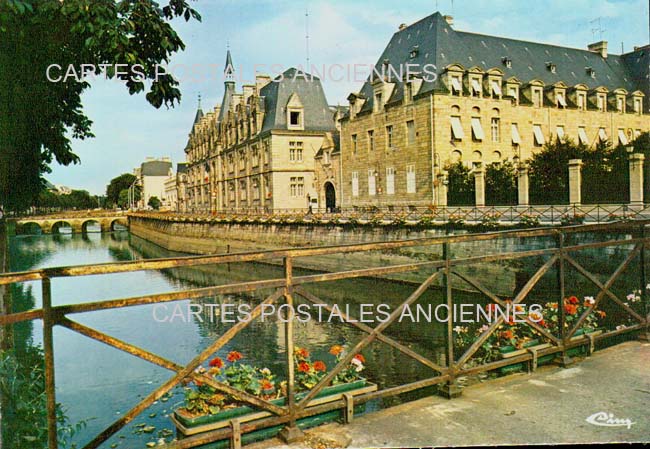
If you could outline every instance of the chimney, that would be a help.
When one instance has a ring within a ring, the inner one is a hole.
[[[595,43],[588,45],[588,50],[592,52],[599,53],[603,58],[607,58],[608,42],[606,41],[600,41]]]
[[[244,103],[246,103],[249,97],[254,93],[256,86],[254,85],[244,85],[242,86],[243,92],[243,99]]]
[[[405,23],[403,23],[399,25],[399,31],[401,31],[405,29],[406,27],[407,29],[407,24]]]
[[[261,89],[265,86],[271,82],[271,77],[267,75],[260,74],[256,74],[255,83],[256,81],[256,87],[258,94]]]
[[[453,16],[449,15],[445,15],[444,18],[447,23],[449,26],[453,26],[454,21]]]

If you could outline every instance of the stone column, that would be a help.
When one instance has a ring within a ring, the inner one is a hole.
[[[645,156],[641,153],[635,153],[630,155],[629,159],[630,205],[639,206],[644,204],[644,177],[643,168]]]
[[[437,179],[438,183],[436,191],[437,191],[437,207],[446,207],[448,203],[447,204],[448,184],[448,171],[442,171],[437,175]]]
[[[518,189],[518,206],[529,206],[529,174],[527,166],[522,164],[518,168],[518,181],[517,185]]]
[[[474,169],[475,193],[475,204],[477,207],[481,207],[485,206],[485,170],[482,164]]]
[[[572,205],[581,205],[581,186],[582,182],[581,175],[581,168],[583,164],[582,159],[573,159],[569,161],[569,203]]]

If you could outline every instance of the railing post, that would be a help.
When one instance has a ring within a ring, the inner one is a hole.
[[[646,247],[645,242],[642,241],[639,255],[640,265],[640,294],[644,308],[645,328],[639,335],[639,340],[646,342],[650,342],[650,297],[647,290],[647,282],[645,260],[645,251]],[[645,240],[645,225],[640,225],[640,238]]]
[[[285,287],[285,292],[284,296],[288,311],[288,315],[285,322],[285,339],[287,372],[287,399],[286,404],[291,418],[287,424],[280,433],[280,437],[287,443],[291,443],[301,439],[304,435],[301,429],[297,426],[297,422],[295,416],[295,382],[294,349],[293,322],[294,321],[293,310],[293,261],[291,257],[284,257]]]
[[[42,282],[43,333],[43,338],[45,369],[45,386],[47,405],[48,449],[57,449],[58,445],[57,434],[57,426],[56,405],[55,382],[54,354],[53,343],[53,329],[54,323],[52,311],[51,282],[48,277],[43,277]]]
[[[556,360],[557,363],[563,367],[567,367],[573,363],[572,359],[566,355],[566,331],[565,327],[566,317],[564,306],[564,299],[566,295],[565,288],[565,275],[564,242],[564,234],[560,231],[557,237],[558,259],[557,264],[557,284],[559,292],[558,305],[558,320],[559,336],[562,346],[562,350]]]
[[[439,389],[440,394],[448,399],[452,399],[461,395],[462,391],[456,382],[455,375],[456,368],[455,363],[453,329],[454,325],[453,320],[453,303],[451,279],[450,280],[451,270],[451,257],[449,243],[446,242],[442,244],[443,256],[445,263],[444,285],[446,294],[446,303],[448,311],[448,317],[446,325],[445,340],[447,367],[447,373],[450,377]]]

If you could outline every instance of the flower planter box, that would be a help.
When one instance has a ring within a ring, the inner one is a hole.
[[[517,349],[511,346],[507,346],[500,348],[501,356],[503,359],[507,359],[527,353],[529,349],[539,350],[548,348],[552,346],[550,343],[540,343],[538,339],[534,339],[525,344],[523,349]],[[525,364],[521,362],[499,368],[498,370],[500,374],[504,375],[520,371],[524,368]],[[538,365],[549,362],[553,359],[553,355],[549,355],[538,358]]]
[[[241,423],[248,423],[272,416],[270,412],[255,409],[248,406],[243,406],[235,408],[228,409],[212,415],[206,415],[192,418],[185,414],[178,408],[170,418],[176,427],[179,440],[188,436],[223,428],[228,427],[231,420],[236,419]],[[354,382],[326,387],[310,402],[307,408],[332,402],[341,399],[345,393],[355,396],[378,390],[376,385],[364,379],[360,379]],[[334,410],[300,419],[296,422],[300,428],[308,428],[336,420],[342,417],[342,410]],[[280,425],[261,429],[242,435],[242,443],[247,444],[276,436],[284,426]],[[229,440],[225,439],[200,446],[199,449],[222,449],[229,447]],[[276,405],[281,406],[285,405],[285,397],[269,401]],[[365,405],[355,406],[355,413],[365,411]],[[298,402],[306,393],[296,394]]]
[[[550,343],[539,344],[539,340],[533,340],[524,345],[524,349],[516,350],[513,346],[508,346],[500,348],[501,356],[504,359],[510,358],[527,353],[529,348],[539,350],[548,348],[552,346]],[[500,374],[508,374],[523,370],[525,363],[517,363],[499,368]],[[584,355],[587,351],[586,347],[582,345],[567,350],[566,352],[569,357]],[[576,341],[587,338],[584,329],[578,329],[569,341]],[[538,358],[538,366],[549,363],[555,358],[555,354],[550,354]],[[604,333],[604,329],[597,329],[587,334],[595,336]]]

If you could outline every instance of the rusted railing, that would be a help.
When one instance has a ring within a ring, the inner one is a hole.
[[[491,370],[515,363],[527,362],[534,366],[538,357],[554,354],[562,362],[570,348],[588,344],[591,351],[598,340],[620,334],[643,331],[647,335],[649,323],[646,292],[645,249],[650,240],[644,232],[650,220],[554,228],[546,228],[328,247],[320,247],[134,261],[94,265],[48,268],[32,271],[0,274],[0,285],[40,280],[42,288],[42,308],[0,316],[0,325],[4,326],[22,321],[43,319],[49,449],[57,449],[57,437],[53,327],[61,326],[172,371],[171,377],[93,439],[85,448],[97,448],[185,378],[200,381],[253,407],[269,412],[269,417],[246,424],[233,419],[230,427],[203,433],[170,443],[166,447],[175,449],[188,448],[229,437],[235,446],[239,445],[241,434],[271,425],[286,425],[288,429],[295,429],[298,419],[335,409],[343,409],[375,399],[399,394],[439,384],[444,395],[451,397],[457,394],[457,377]],[[297,400],[294,387],[293,336],[293,320],[285,322],[287,397],[286,406],[280,406],[241,391],[195,370],[260,315],[265,305],[280,302],[291,305],[297,296],[331,311],[333,306],[303,288],[307,284],[418,271],[428,270],[426,278],[390,315],[388,319],[373,327],[345,318],[348,325],[356,327],[365,334],[312,390]],[[496,320],[461,354],[457,354],[451,319],[445,325],[445,364],[436,363],[384,333],[406,307],[414,303],[438,280],[443,280],[445,300],[451,311],[454,301],[451,278],[459,278],[494,303],[504,305],[506,301],[457,268],[473,264],[539,257],[548,257],[511,300],[514,305],[522,303],[544,275],[555,267],[557,271],[558,305],[565,296],[566,264],[570,265],[598,289],[593,305],[569,328],[565,329],[565,309],[558,306],[560,335],[555,335],[529,318],[526,323],[551,343],[549,347],[497,361],[468,365],[482,345],[504,321],[503,317]],[[181,365],[70,319],[73,314],[206,297],[216,295],[250,292],[267,289],[274,290],[251,312],[251,320],[236,323],[212,342],[186,365]],[[52,304],[51,280],[58,278],[233,263],[261,262],[283,259],[284,274],[281,278],[244,282],[134,297],[56,306]],[[375,340],[387,345],[429,368],[432,374],[427,378],[308,408],[310,401],[346,367],[354,356]],[[442,246],[442,258],[405,264],[296,276],[293,269],[295,260],[304,257],[390,250],[435,245]],[[451,250],[454,245],[470,242],[536,237],[555,237],[557,245],[547,248],[454,258]],[[589,335],[576,340],[571,338],[592,310],[608,299],[634,319],[635,324],[595,336]],[[591,248],[634,247],[604,283],[577,262],[574,254]],[[611,291],[614,283],[638,257],[642,301],[646,308],[642,316]],[[565,237],[576,234],[605,232],[625,236],[616,240],[567,245]]]

